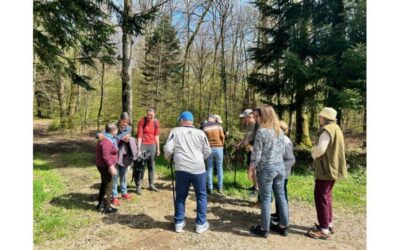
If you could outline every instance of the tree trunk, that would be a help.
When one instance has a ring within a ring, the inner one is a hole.
[[[226,74],[225,55],[225,43],[226,27],[227,9],[224,9],[224,11],[221,17],[221,25],[220,29],[221,35],[221,78],[223,90],[225,115],[225,122],[226,120],[225,127],[225,131],[229,130],[228,113],[228,105],[227,94],[228,96],[227,89],[227,78]]]
[[[74,128],[75,126],[74,124],[76,111],[77,107],[77,99],[79,92],[79,85],[75,84],[71,81],[71,88],[69,98],[67,114],[68,124],[68,128]]]
[[[307,115],[303,114],[302,115],[302,121],[303,119],[302,128],[302,139],[301,144],[307,147],[312,147],[312,145],[309,134],[308,121]]]
[[[288,135],[289,139],[292,131],[292,118],[293,114],[294,98],[294,93],[292,93],[290,103],[289,114]]]
[[[365,133],[367,129],[367,110],[365,105],[364,104],[363,117],[363,132]]]
[[[100,91],[101,89],[100,96],[100,102],[98,114],[97,123],[97,129],[99,132],[100,128],[101,114],[103,106],[104,90],[104,81],[105,69],[105,65],[104,60],[102,63],[101,76]]]
[[[37,108],[36,106],[37,112],[37,117],[42,118],[43,118],[42,109],[42,94],[43,96],[42,92],[38,91],[35,91],[35,95],[37,103]]]
[[[302,114],[303,110],[303,103],[302,98],[298,95],[296,95],[296,129],[295,144],[300,144],[302,143],[303,133],[303,118]]]
[[[132,38],[128,31],[126,25],[128,24],[123,24],[122,27],[122,69],[121,73],[122,87],[122,112],[127,112],[131,117],[132,113],[132,94],[131,73],[131,67],[130,69],[131,61],[131,57]],[[124,17],[127,18],[131,16],[132,8],[131,4],[131,0],[124,0]]]
[[[68,127],[67,126],[66,111],[65,104],[64,87],[65,89],[64,83],[60,74],[56,73],[56,74],[57,94],[59,103],[60,115],[59,113],[61,127],[64,128]]]

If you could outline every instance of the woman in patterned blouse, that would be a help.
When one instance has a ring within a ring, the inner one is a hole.
[[[272,106],[268,105],[261,106],[261,113],[258,122],[260,126],[256,135],[249,168],[249,172],[254,172],[254,168],[256,170],[261,202],[261,216],[262,218],[261,225],[251,227],[250,232],[255,235],[266,238],[269,233],[269,229],[277,232],[283,236],[288,236],[288,208],[284,193],[284,189],[285,169],[283,161],[284,145],[284,135],[281,129],[279,120]],[[271,206],[271,199],[272,191],[273,191],[278,203],[281,216],[278,224],[270,224],[271,220],[270,214]]]

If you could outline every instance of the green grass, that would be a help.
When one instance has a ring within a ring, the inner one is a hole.
[[[33,162],[33,197],[34,239],[34,243],[37,244],[48,240],[52,240],[64,237],[70,234],[72,230],[88,225],[90,223],[90,219],[85,216],[82,216],[82,210],[73,206],[58,204],[60,199],[64,195],[65,187],[59,174],[58,174],[53,162],[45,159],[49,159],[48,155],[35,154]],[[73,203],[73,201],[69,201],[68,202]]]
[[[82,167],[86,167],[93,166],[95,163],[95,153],[91,154],[90,153],[78,152],[67,152],[69,153],[64,153],[60,155],[60,159],[63,163],[71,166]]]
[[[52,239],[61,237],[65,235],[65,228],[68,217],[64,211],[61,208],[49,206],[49,202],[55,197],[61,194],[64,189],[64,185],[61,183],[58,175],[52,171],[48,171],[52,168],[47,161],[39,158],[34,158],[34,168],[33,173],[34,177],[33,184],[34,220],[34,242],[37,243],[44,241],[46,239]]]
[[[354,212],[366,212],[366,177],[365,168],[363,167],[351,171],[349,174],[349,178],[336,181],[333,191],[334,207],[339,208],[349,209]],[[311,170],[304,167],[299,169],[298,173],[294,172],[289,178],[288,187],[289,202],[292,200],[305,202],[311,205],[314,205],[314,176]],[[234,171],[230,171],[224,170],[224,192],[226,195],[248,199],[248,191],[243,187],[249,187],[253,184],[247,179],[247,170],[243,168],[237,169],[236,178],[236,186],[234,183]],[[157,172],[163,176],[163,178],[171,179],[171,173],[168,162],[163,159],[157,159]],[[216,185],[218,177],[214,176],[214,186]]]

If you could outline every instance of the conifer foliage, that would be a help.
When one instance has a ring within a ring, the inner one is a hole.
[[[165,14],[158,22],[153,32],[146,38],[145,59],[142,68],[143,79],[142,84],[147,90],[143,96],[142,94],[142,104],[147,106],[156,108],[159,114],[167,110],[171,109],[176,103],[177,97],[178,97],[176,92],[179,85],[182,63],[180,59],[180,50],[179,43],[175,29],[171,24],[171,17]]]

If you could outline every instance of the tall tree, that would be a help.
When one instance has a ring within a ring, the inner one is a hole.
[[[186,108],[185,90],[186,88],[185,82],[186,78],[185,79],[187,60],[188,62],[189,51],[196,36],[199,31],[201,26],[204,21],[204,19],[209,10],[212,5],[213,1],[212,0],[208,0],[204,6],[203,7],[204,9],[198,21],[195,29],[191,35],[189,35],[190,23],[191,18],[190,17],[192,13],[187,12],[188,16],[188,39],[187,43],[185,47],[182,71],[181,82],[181,86],[183,93],[182,98],[182,102],[183,108]],[[187,7],[189,4],[189,2],[187,2]]]
[[[101,55],[104,61],[112,63],[115,52],[115,48],[113,43],[111,42],[110,37],[114,32],[114,27],[110,23],[106,22],[107,14],[103,9],[104,4],[108,1],[98,0],[90,0],[72,1],[64,0],[54,1],[34,0],[33,50],[38,64],[48,72],[52,72],[55,85],[58,87],[58,96],[60,111],[60,118],[62,127],[67,127],[67,114],[73,115],[76,108],[75,101],[78,85],[83,87],[88,90],[94,90],[89,81],[89,77],[79,72],[79,65],[89,65],[95,68],[95,62]],[[68,80],[77,85],[72,85],[73,92],[71,101],[68,110],[65,106],[65,81]]]
[[[122,33],[122,67],[121,72],[122,94],[122,111],[127,112],[132,116],[132,102],[131,63],[131,54],[133,43],[133,37],[136,36],[142,35],[147,24],[154,19],[156,13],[159,7],[169,0],[166,0],[156,5],[145,11],[137,13],[134,13],[131,0],[124,0],[123,4],[122,6],[115,3],[111,3],[111,8],[116,15],[118,21],[118,25],[121,27]]]
[[[171,24],[171,20],[170,16],[166,15],[162,17],[154,31],[148,38],[146,44],[146,49],[145,59],[142,71],[144,77],[143,81],[147,86],[147,93],[143,95],[144,103],[157,109],[158,112],[161,116],[161,111],[163,106],[172,107],[177,103],[177,98],[174,96],[167,96],[167,91],[177,89],[180,78],[181,68],[180,53],[179,42],[174,28]]]

